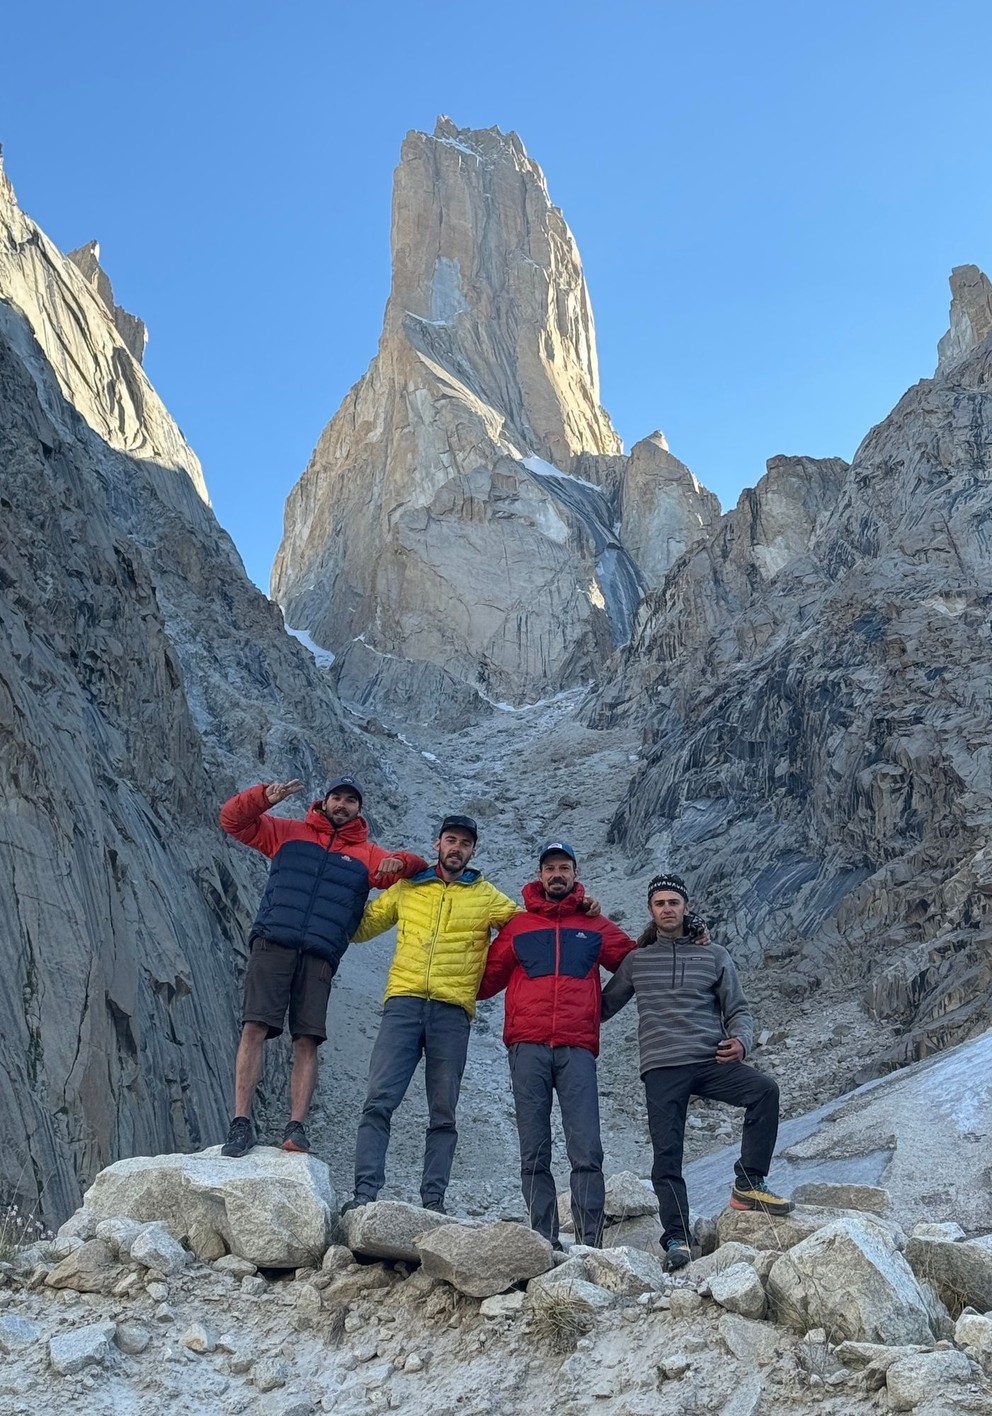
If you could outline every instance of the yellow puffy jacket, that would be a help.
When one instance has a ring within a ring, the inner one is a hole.
[[[420,997],[460,1005],[473,1018],[478,987],[485,966],[492,930],[503,925],[521,908],[474,869],[466,869],[457,881],[447,884],[430,868],[409,879],[402,879],[367,904],[353,941],[366,940],[398,924],[397,944],[388,977],[384,1001],[395,996]]]

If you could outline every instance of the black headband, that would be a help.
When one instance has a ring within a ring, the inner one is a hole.
[[[652,879],[648,887],[648,900],[649,904],[653,894],[660,890],[671,890],[681,895],[684,900],[688,903],[688,895],[684,880],[676,874],[661,874]]]

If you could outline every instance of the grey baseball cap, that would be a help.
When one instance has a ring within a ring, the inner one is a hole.
[[[341,776],[332,780],[327,787],[324,794],[324,800],[330,793],[343,788],[348,788],[358,796],[360,804],[363,800],[363,789],[360,782],[352,776]]]

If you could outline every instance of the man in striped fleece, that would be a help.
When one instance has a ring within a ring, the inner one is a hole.
[[[792,1210],[791,1202],[772,1193],[765,1185],[777,1137],[779,1113],[778,1084],[742,1061],[752,1046],[753,1024],[749,1007],[729,952],[716,944],[703,948],[687,933],[688,894],[682,877],[663,873],[649,884],[648,903],[652,923],[638,941],[640,947],[626,956],[603,991],[602,1016],[606,1021],[636,995],[641,1076],[645,1087],[649,1128],[654,1155],[652,1175],[664,1230],[661,1241],[670,1270],[689,1263],[688,1204],[682,1169],[686,1116],[690,1096],[697,1095],[745,1108],[742,1143],[730,1200],[732,1207],[783,1216]]]

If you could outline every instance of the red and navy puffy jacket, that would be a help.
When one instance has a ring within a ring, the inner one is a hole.
[[[562,901],[548,899],[540,882],[529,882],[523,889],[524,911],[514,916],[500,931],[491,946],[477,997],[484,1000],[506,987],[504,1041],[508,1047],[521,1042],[560,1046],[581,1046],[598,1056],[601,1006],[600,964],[612,973],[636,942],[605,916],[591,919],[576,907],[585,895],[579,882]]]
[[[270,816],[265,784],[245,790],[225,803],[219,816],[224,831],[272,859],[269,877],[250,935],[321,956],[336,969],[360,920],[372,883],[384,887],[427,868],[423,858],[404,851],[388,852],[368,839],[367,823],[361,816],[336,829],[321,809],[321,801],[313,802],[304,820]],[[392,854],[404,861],[403,872],[375,879],[380,863]]]

